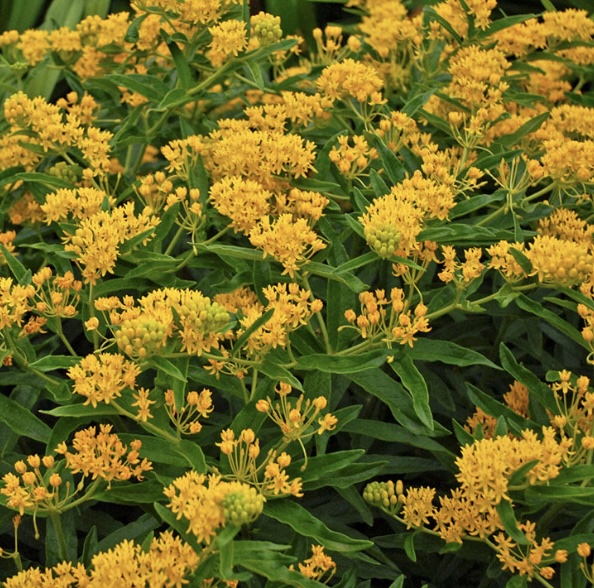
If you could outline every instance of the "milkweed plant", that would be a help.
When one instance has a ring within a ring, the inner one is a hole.
[[[126,12],[86,16],[0,35],[0,223],[0,577],[4,587],[332,587],[353,588],[447,586],[580,588],[594,585],[594,388],[589,380],[594,362],[594,22],[584,9],[557,10],[547,1],[543,13],[505,16],[493,0],[446,0],[410,13],[404,0],[344,0],[345,20],[311,31],[310,41],[283,33],[281,20],[240,0],[133,0]]]

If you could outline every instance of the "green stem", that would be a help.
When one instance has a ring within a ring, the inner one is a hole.
[[[256,392],[258,379],[258,373],[259,373],[257,369],[255,369],[254,368],[252,377],[251,390],[249,400],[253,400],[254,397]]]
[[[140,426],[145,429],[155,434],[156,436],[166,440],[171,441],[177,444],[180,440],[180,438],[165,431],[149,422],[139,422]],[[121,415],[131,419],[137,422],[139,421],[134,414],[128,411],[122,407],[117,402],[112,400],[111,403],[118,411]]]
[[[528,201],[528,202],[538,198],[552,191],[557,187],[557,183],[556,182],[552,182],[552,183],[538,191],[524,198],[524,201]]]
[[[178,271],[185,267],[191,260],[195,255],[194,250],[190,249],[178,264],[176,267],[176,271]]]
[[[325,345],[327,354],[332,356],[333,352],[332,347],[330,343],[328,332],[325,323],[320,310],[320,312],[315,313]],[[301,277],[303,283],[306,288],[309,292],[310,298],[311,300],[315,299],[310,285],[306,274],[304,273]]]
[[[228,232],[229,228],[229,226],[227,226],[221,230],[212,237],[198,244],[200,246],[207,246],[212,243],[219,239],[221,237]]]
[[[87,489],[84,495],[73,501],[68,503],[68,504],[60,509],[62,513],[72,509],[85,502],[91,499],[96,491],[99,487],[102,481],[102,478],[96,478],[92,483]]]
[[[61,317],[57,317],[57,321],[56,332],[59,338],[65,346],[71,355],[78,357],[77,352],[73,348],[68,340],[65,336],[63,332],[62,325],[60,318]]]
[[[428,320],[433,320],[442,316],[454,310],[461,310],[466,311],[467,309],[459,303],[459,295],[454,302],[440,309],[429,314],[424,317]],[[501,290],[494,293],[477,300],[468,302],[472,305],[479,306],[498,298],[501,294]],[[512,287],[512,291],[519,292],[530,290],[538,287],[538,284],[527,284],[522,286]]]
[[[477,226],[484,226],[507,211],[507,205],[504,206],[497,209],[493,212],[488,215],[480,221],[474,225]]]
[[[185,230],[184,227],[180,226],[172,239],[169,244],[164,253],[166,255],[170,255],[182,234],[183,234]]]
[[[96,318],[96,314],[94,304],[94,286],[91,282],[89,285],[88,301],[88,305],[90,318]],[[92,343],[93,341],[93,345],[95,352],[99,347],[99,336],[95,328],[91,333]]]
[[[62,561],[67,561],[68,557],[66,543],[64,535],[60,517],[60,513],[54,510],[49,510],[49,515],[53,525],[58,540],[59,552],[59,556]]]
[[[240,383],[242,388],[244,400],[244,404],[247,404],[250,400],[250,395],[243,379],[240,379]]]

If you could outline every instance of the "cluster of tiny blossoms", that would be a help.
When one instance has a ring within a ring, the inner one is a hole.
[[[141,460],[139,453],[142,443],[138,440],[131,442],[129,451],[116,434],[111,432],[113,426],[105,424],[98,427],[92,427],[76,432],[72,444],[72,451],[63,441],[54,452],[64,457],[58,461],[52,454],[41,457],[34,455],[28,456],[26,461],[20,460],[14,464],[15,473],[9,472],[2,478],[3,484],[0,493],[6,497],[6,506],[19,511],[19,514],[45,512],[62,512],[73,507],[74,499],[84,489],[84,481],[74,488],[69,481],[63,482],[62,468],[66,468],[72,474],[82,474],[82,477],[106,482],[109,487],[113,481],[125,481],[133,478],[142,479],[144,473],[152,469],[152,464],[145,458]],[[92,491],[86,490],[87,496],[76,500],[77,504],[91,497]]]
[[[262,512],[265,499],[254,487],[239,481],[224,481],[220,476],[212,475],[208,477],[191,470],[184,475],[175,479],[169,486],[164,489],[165,496],[169,499],[169,507],[178,520],[184,518],[188,523],[188,532],[192,533],[199,542],[208,545],[216,535],[218,530],[230,524],[240,526],[254,522]]]
[[[352,309],[345,311],[345,318],[351,325],[359,331],[363,339],[372,339],[379,338],[389,345],[395,342],[401,345],[413,346],[418,333],[431,331],[426,315],[427,307],[421,303],[416,306],[413,312],[409,300],[405,300],[405,295],[403,290],[399,288],[393,288],[388,299],[384,290],[368,291],[362,292],[359,296],[362,311],[359,315]]]
[[[123,541],[107,551],[101,552],[93,556],[88,572],[81,563],[75,564],[65,561],[43,571],[35,567],[21,572],[7,580],[3,585],[7,588],[118,588],[127,584],[132,578],[135,586],[157,586],[165,588],[172,588],[186,584],[189,574],[199,566],[200,558],[193,548],[168,530],[151,540],[148,550],[144,550],[141,545],[128,540]]]
[[[554,549],[554,543],[548,538],[538,539],[534,523],[528,520],[519,524],[527,539],[526,544],[519,544],[507,535],[497,508],[502,501],[511,501],[510,493],[517,488],[510,486],[510,480],[515,472],[527,464],[534,464],[526,472],[522,480],[514,482],[526,486],[545,483],[558,476],[572,449],[572,441],[568,439],[556,440],[556,431],[550,427],[543,427],[541,439],[534,431],[524,430],[520,438],[505,436],[486,438],[464,446],[461,455],[456,461],[458,486],[447,495],[439,496],[439,507],[434,504],[436,489],[429,487],[410,487],[405,490],[402,482],[373,482],[366,487],[363,495],[366,500],[402,522],[409,528],[429,528],[448,543],[462,543],[467,536],[484,540],[494,549],[505,570],[532,578],[539,576],[549,579],[555,573],[550,564],[567,560],[567,552]]]

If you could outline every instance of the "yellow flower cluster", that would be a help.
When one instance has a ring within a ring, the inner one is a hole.
[[[229,524],[240,526],[251,523],[256,520],[262,512],[265,499],[254,487],[239,481],[226,482],[218,475],[207,476],[191,470],[184,475],[175,479],[163,492],[169,500],[168,506],[179,521],[182,518],[189,522],[188,531],[195,535],[198,541],[207,545],[211,543],[219,530]]]
[[[43,571],[38,568],[31,568],[8,579],[4,584],[5,588],[120,588],[124,586],[151,586],[163,588],[176,588],[185,584],[190,573],[198,567],[200,559],[192,547],[184,542],[169,531],[165,531],[151,541],[149,548],[145,551],[140,545],[128,540],[122,542],[107,551],[98,553],[93,556],[89,572],[82,565],[63,562]]]
[[[238,176],[228,176],[212,184],[209,193],[209,198],[216,210],[221,214],[231,219],[230,226],[235,232],[249,234],[263,217],[267,216],[270,212],[270,201],[273,193],[263,188],[259,182],[252,180],[245,180]]]
[[[312,556],[308,558],[298,564],[299,571],[307,578],[315,580],[321,583],[327,584],[334,575],[336,571],[336,564],[332,558],[325,553],[323,545],[311,545]],[[289,569],[295,569],[292,564]]]
[[[68,271],[62,276],[58,275],[54,276],[52,270],[49,266],[46,266],[33,275],[32,282],[37,288],[35,296],[35,310],[45,318],[58,317],[69,318],[74,316],[78,313],[77,306],[80,300],[79,293],[82,287],[82,282],[74,279],[74,275]]]
[[[497,271],[503,276],[506,281],[513,283],[521,280],[526,277],[526,273],[509,250],[514,249],[525,255],[525,247],[523,243],[511,243],[507,241],[501,241],[487,248],[487,252],[491,257],[488,263],[488,267]]]
[[[259,224],[250,231],[249,240],[252,245],[262,250],[265,257],[269,256],[280,262],[284,268],[282,275],[288,274],[292,279],[296,272],[316,253],[326,247],[325,243],[320,239],[310,226],[307,220],[302,218],[295,219],[292,214],[286,213],[271,221],[268,217],[262,218]]]
[[[433,96],[427,104],[426,110],[438,115],[449,122],[454,137],[462,147],[474,148],[480,138],[484,136],[489,127],[504,114],[503,94],[510,87],[503,79],[505,72],[510,66],[504,53],[497,48],[483,49],[474,44],[459,50],[451,59],[448,70],[452,77],[450,84],[444,89],[444,93],[449,97],[449,101]]]
[[[337,63],[333,63],[324,69],[316,82],[317,88],[322,95],[332,101],[354,99],[362,103],[368,102],[372,105],[382,104],[384,101],[381,91],[383,87],[383,82],[373,67],[349,58]]]
[[[141,481],[144,473],[152,469],[152,463],[145,458],[140,459],[139,450],[142,445],[141,441],[135,440],[130,443],[131,451],[126,447],[115,433],[111,433],[112,425],[101,424],[98,431],[95,426],[76,432],[72,443],[73,451],[69,451],[66,443],[60,443],[56,449],[56,453],[63,455],[67,466],[73,473],[81,473],[85,477],[90,476],[94,480],[98,478],[107,481],[109,486],[113,480],[128,480],[134,477]]]
[[[109,211],[101,211],[89,217],[83,219],[73,234],[66,234],[63,238],[65,251],[73,251],[77,263],[81,268],[81,272],[86,282],[93,284],[100,278],[113,271],[120,252],[120,246],[127,241],[142,234],[146,234],[145,243],[159,221],[145,210],[138,217],[134,213],[134,204],[130,202]]]
[[[234,20],[233,19],[218,23],[208,29],[212,37],[209,50],[207,54],[211,62],[214,67],[220,67],[232,56],[236,56],[246,48],[248,43],[246,26],[244,21]]]
[[[249,358],[262,358],[271,350],[279,347],[286,348],[290,343],[289,335],[293,331],[309,323],[314,314],[321,311],[323,305],[321,300],[313,298],[308,290],[302,289],[295,283],[281,283],[262,288],[262,293],[268,304],[261,304],[253,290],[243,287],[229,293],[215,295],[215,301],[223,306],[230,312],[238,314],[239,327],[234,334],[237,339],[266,312],[274,310],[272,317],[249,335],[242,348],[242,352]],[[228,358],[228,353],[223,355]]]
[[[32,284],[25,286],[15,284],[12,278],[0,278],[0,330],[16,326],[21,326],[23,322],[25,315],[32,307],[32,300],[36,293],[35,288]]]
[[[454,282],[456,287],[462,289],[468,286],[474,280],[479,278],[486,266],[480,261],[482,254],[481,248],[472,248],[464,250],[464,261],[461,262],[456,259],[456,251],[453,246],[445,245],[442,247],[443,261],[442,259],[443,269],[438,274],[439,279],[446,283]]]
[[[84,484],[73,486],[59,473],[66,467],[73,474],[82,473],[84,477],[106,481],[109,487],[113,480],[128,480],[134,477],[141,480],[143,473],[153,468],[147,458],[140,460],[139,451],[142,444],[139,440],[132,441],[130,452],[116,434],[111,434],[111,425],[101,425],[99,432],[93,427],[76,432],[72,443],[73,451],[69,451],[66,443],[61,443],[54,452],[64,456],[64,460],[57,461],[53,455],[47,455],[40,458],[37,454],[28,456],[26,461],[20,460],[13,464],[16,474],[9,472],[2,477],[3,485],[0,492],[6,498],[6,505],[22,514],[30,511],[35,519],[38,513],[59,513],[71,508],[74,497],[82,491]],[[86,498],[78,499],[77,504]]]
[[[61,496],[60,491],[63,481],[53,455],[41,458],[37,455],[29,455],[26,462],[21,459],[14,464],[14,468],[18,475],[10,472],[2,476],[3,486],[0,490],[0,494],[6,496],[6,505],[10,508],[17,510],[21,516],[27,511],[32,511],[35,515],[38,510],[47,511],[57,511],[65,505],[74,492],[67,483],[65,494]],[[45,470],[44,474],[40,471],[42,464]]]
[[[524,430],[520,439],[507,436],[483,439],[462,447],[462,455],[455,461],[459,471],[456,477],[460,485],[450,491],[449,495],[439,497],[439,507],[434,504],[436,489],[428,487],[413,487],[404,489],[402,482],[373,482],[366,487],[363,495],[365,500],[402,521],[408,528],[434,525],[435,531],[448,543],[462,543],[466,536],[489,540],[504,568],[532,578],[538,575],[551,578],[554,570],[547,565],[564,559],[567,553],[562,550],[554,552],[554,543],[546,537],[538,541],[533,522],[527,521],[519,523],[528,540],[526,545],[519,546],[506,534],[496,507],[502,500],[510,500],[510,479],[514,473],[527,464],[535,463],[525,474],[525,485],[543,484],[559,475],[561,468],[570,456],[572,441],[564,437],[558,443],[554,428],[543,427],[541,440],[534,431]]]
[[[527,521],[517,525],[528,541],[528,545],[520,545],[503,533],[497,533],[493,539],[496,546],[497,558],[502,564],[502,569],[521,576],[532,578],[538,575],[545,579],[551,579],[555,571],[551,566],[542,564],[564,562],[567,558],[567,552],[563,550],[554,551],[554,542],[547,536],[538,541],[535,522]]]
[[[372,202],[360,219],[366,239],[371,248],[381,257],[388,258],[395,256],[407,257],[420,251],[421,246],[416,240],[428,219],[445,219],[454,205],[455,192],[449,187],[426,177],[419,171],[392,188],[387,195],[377,198]]]
[[[79,100],[78,95],[74,92],[68,94],[66,98],[58,104],[50,104],[40,97],[30,98],[23,92],[17,92],[6,99],[4,103],[4,115],[10,126],[9,132],[0,137],[0,150],[3,165],[27,165],[30,169],[43,159],[43,153],[64,155],[73,149],[80,153],[87,166],[87,177],[106,173],[110,167],[110,147],[109,142],[113,137],[112,133],[93,126],[93,113],[98,107],[93,98],[86,94]],[[18,137],[26,134],[27,141],[34,146],[30,151],[26,146],[18,146],[11,137]],[[26,155],[27,150],[35,155]],[[34,149],[39,147],[41,154]]]
[[[171,421],[181,434],[196,434],[200,432],[202,428],[199,418],[207,418],[214,409],[212,401],[212,392],[208,389],[204,388],[200,393],[193,391],[188,392],[185,399],[185,403],[181,407],[177,407],[173,390],[168,389],[165,393],[165,409]]]
[[[118,347],[132,359],[141,359],[159,353],[173,336],[181,350],[191,355],[200,355],[205,351],[218,348],[220,343],[226,336],[222,330],[229,321],[229,315],[221,305],[195,290],[170,288],[165,288],[153,291],[136,301],[131,297],[124,297],[123,301],[115,297],[96,299],[95,305],[97,310],[109,313],[109,323]]]
[[[84,405],[91,404],[95,408],[100,401],[108,404],[121,396],[121,392],[127,388],[134,389],[136,378],[141,372],[140,368],[119,354],[100,353],[98,354],[90,354],[85,357],[76,365],[70,368],[67,373],[69,378],[73,381],[73,391],[86,398]]]
[[[317,418],[317,435],[334,429],[337,423],[337,418],[330,413],[326,413],[323,417],[318,418],[320,411],[327,407],[326,397],[320,396],[312,400],[306,400],[302,393],[297,400],[293,402],[287,398],[292,390],[291,386],[281,381],[275,390],[281,401],[274,401],[269,397],[259,400],[256,405],[256,409],[260,412],[266,413],[269,418],[278,425],[283,435],[283,441],[287,443],[294,441],[302,441],[316,432],[310,429]]]
[[[258,465],[257,461],[260,454],[260,441],[256,437],[254,431],[248,428],[241,431],[237,438],[233,430],[229,429],[221,431],[221,442],[216,444],[220,449],[222,454],[227,456],[231,473],[225,476],[232,480],[246,484],[258,490],[259,495],[263,497],[270,496],[285,496],[290,495],[298,497],[302,496],[302,485],[301,478],[290,479],[285,469],[291,465],[292,457],[285,452],[278,453],[274,448],[270,450],[263,461]]]
[[[594,449],[594,437],[592,430],[594,419],[594,393],[590,388],[590,379],[584,375],[577,377],[567,370],[563,370],[558,373],[558,378],[550,386],[553,391],[558,413],[550,416],[551,424],[563,439],[567,439],[572,445],[573,451],[568,460],[569,464],[588,463]]]
[[[476,27],[483,30],[487,28],[491,21],[490,17],[492,12],[497,7],[497,0],[466,0],[464,3],[459,0],[446,0],[436,5],[436,10],[441,17],[446,19],[459,36],[464,37],[468,37],[469,23],[471,19]],[[434,22],[432,22],[432,33],[439,38],[450,38],[450,34],[440,27]]]
[[[338,136],[338,146],[333,147],[328,156],[331,161],[335,164],[341,173],[346,179],[351,180],[361,176],[372,160],[377,159],[378,155],[376,150],[370,147],[366,140],[363,136],[356,135],[351,137],[347,135]]]
[[[114,197],[109,195],[102,190],[92,187],[81,187],[74,189],[61,189],[46,195],[45,202],[40,205],[41,210],[45,216],[44,221],[48,224],[52,222],[58,222],[66,220],[73,221],[81,221],[89,218],[101,212],[105,207],[114,208],[116,201]]]
[[[426,316],[427,308],[422,302],[416,306],[413,312],[409,301],[405,301],[404,292],[401,288],[392,288],[389,300],[383,290],[379,289],[374,292],[368,291],[362,292],[359,296],[361,307],[361,314],[357,315],[354,310],[350,309],[345,312],[345,319],[358,330],[364,339],[373,339],[379,337],[390,346],[395,342],[413,347],[416,335],[421,332],[427,332],[431,330]]]
[[[257,181],[266,189],[279,191],[285,188],[287,179],[303,177],[313,168],[315,146],[313,142],[304,140],[296,134],[285,134],[282,128],[266,128],[264,124],[256,127],[253,122],[246,120],[223,119],[218,124],[219,128],[211,132],[209,136],[202,138],[204,145],[202,153],[206,169],[211,173],[213,182],[232,175]],[[268,116],[265,121],[270,122]]]

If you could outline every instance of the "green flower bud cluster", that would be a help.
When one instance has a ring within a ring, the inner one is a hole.
[[[254,17],[252,17],[251,26],[252,37],[253,35],[257,38],[261,45],[265,47],[271,45],[281,39],[283,34],[280,24],[281,22],[280,17],[262,12]]]
[[[192,297],[188,297],[179,308],[179,315],[182,323],[187,326],[191,326],[195,331],[202,333],[212,333],[220,331],[221,328],[229,322],[230,316],[226,309],[218,303],[212,302],[209,298],[201,296],[199,297],[196,296]]]
[[[242,489],[234,492],[229,492],[224,498],[222,503],[225,520],[227,524],[232,524],[238,526],[250,523],[256,520],[263,510],[265,499],[255,488],[243,485]]]
[[[403,493],[403,485],[401,481],[394,482],[390,480],[386,482],[379,482],[375,481],[368,484],[363,492],[363,497],[365,501],[374,506],[388,510],[395,513],[399,510],[399,507],[402,502],[400,498]]]
[[[79,180],[80,171],[80,167],[76,165],[71,165],[66,162],[61,161],[47,169],[48,175],[59,178],[74,184]]]
[[[118,347],[131,358],[144,358],[154,354],[160,350],[163,346],[167,337],[165,326],[154,319],[147,319],[143,317],[133,319],[127,319],[123,321],[119,330],[114,333]]]
[[[384,226],[381,228],[376,228],[372,231],[366,231],[366,239],[370,247],[382,258],[388,258],[394,255],[395,250],[397,249],[400,242],[400,234],[395,227],[388,226]]]

